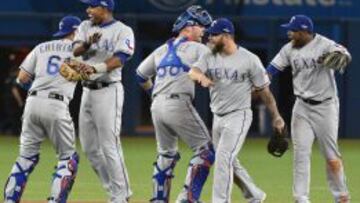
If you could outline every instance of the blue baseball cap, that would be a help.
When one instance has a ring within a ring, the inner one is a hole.
[[[311,33],[314,31],[314,27],[313,22],[308,16],[302,15],[295,15],[290,19],[289,23],[283,24],[280,26],[286,28],[287,30],[296,31],[307,31]]]
[[[82,2],[89,5],[89,6],[96,7],[100,6],[106,8],[111,11],[113,11],[115,7],[115,5],[114,0],[79,0]]]
[[[235,31],[233,23],[228,19],[226,18],[218,18],[220,19],[216,19],[207,30],[206,32],[210,35],[214,35],[226,33],[233,35],[234,35]]]
[[[63,17],[59,23],[59,29],[55,34],[54,32],[53,37],[62,37],[67,35],[76,30],[78,26],[79,26],[81,22],[80,18],[79,18],[75,16],[70,15]]]

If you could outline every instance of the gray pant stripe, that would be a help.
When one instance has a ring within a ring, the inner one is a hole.
[[[246,111],[242,111],[244,112],[244,116],[242,124],[241,130],[236,142],[235,141],[235,145],[231,152],[230,158],[229,161],[229,179],[227,187],[226,192],[227,195],[229,194],[230,186],[232,184],[233,180],[231,180],[231,173],[230,173],[232,165],[233,164],[232,161],[231,162],[233,156],[236,156],[236,154],[234,154],[234,152],[236,149],[237,143],[238,143],[241,136],[243,132],[243,129],[245,125],[246,115]],[[227,199],[231,198],[227,196],[227,197],[225,198]]]
[[[119,149],[120,139],[119,135],[120,136],[121,127],[120,125],[120,129],[118,133],[120,134],[116,135],[116,123],[118,116],[118,88],[119,87],[115,86],[115,104],[116,102],[115,113],[116,111],[115,116],[116,116],[114,120],[115,120],[114,125],[115,129],[114,127],[115,136],[118,141],[116,144],[117,145],[118,153],[121,165],[123,172],[125,182],[126,192],[129,197],[128,190],[129,192],[129,185],[127,179],[126,173],[126,169],[124,165],[124,157],[121,157],[120,154],[120,149],[121,151],[120,147]]]
[[[117,128],[116,123],[118,119],[117,120],[118,116],[118,88],[119,87],[115,86],[115,100],[116,98],[115,102],[116,100],[115,105],[115,112],[114,127],[114,131],[116,134],[116,130]],[[121,130],[121,129],[120,129],[119,134]],[[121,128],[121,126],[119,127]]]

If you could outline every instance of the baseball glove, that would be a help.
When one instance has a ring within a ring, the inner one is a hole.
[[[59,72],[66,80],[71,81],[76,81],[87,80],[89,79],[89,75],[86,72],[86,70],[90,68],[91,66],[88,65],[73,59],[68,59],[64,61],[60,68]]]
[[[288,131],[286,125],[285,127],[281,133],[275,132],[271,137],[268,143],[267,148],[268,152],[272,155],[276,157],[280,157],[288,150],[289,146],[288,139],[287,140],[288,135]]]
[[[337,70],[341,73],[343,73],[350,60],[349,61],[349,57],[345,54],[342,53],[338,51],[333,51],[335,52],[331,52],[324,54],[320,60],[321,63],[324,67],[332,69]]]

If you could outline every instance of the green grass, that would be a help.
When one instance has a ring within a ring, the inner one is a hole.
[[[266,140],[262,139],[248,139],[240,153],[240,160],[258,185],[268,194],[267,203],[287,203],[292,202],[291,190],[292,178],[292,153],[290,152],[280,159],[273,158],[265,152]],[[126,162],[130,177],[131,184],[134,194],[131,200],[146,202],[152,193],[152,165],[156,155],[155,151],[156,147],[155,140],[151,138],[124,137],[122,140]],[[42,145],[42,150],[40,162],[31,176],[22,200],[45,200],[49,193],[49,187],[51,179],[51,175],[56,162],[54,151],[48,141]],[[78,176],[70,198],[71,200],[86,201],[90,202],[95,201],[106,201],[106,195],[101,186],[97,177],[90,167],[88,162],[82,152]],[[346,173],[353,203],[360,203],[360,160],[359,156],[360,152],[360,140],[342,140],[340,143],[341,150],[344,158]],[[314,147],[312,162],[312,171],[311,198],[313,203],[324,203],[333,202],[332,198],[327,186],[324,161],[319,152],[318,148]],[[2,136],[0,136],[0,187],[3,187],[12,165],[18,153],[18,138]],[[191,155],[190,151],[181,143],[180,148],[182,158],[175,170],[175,178],[173,182],[172,199],[174,200],[182,186],[188,161]],[[211,196],[212,175],[207,182],[202,197],[205,202],[210,202]],[[235,185],[233,188],[233,203],[245,202],[241,195],[240,191]]]

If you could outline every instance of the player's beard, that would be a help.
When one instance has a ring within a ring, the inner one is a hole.
[[[103,20],[101,16],[95,15],[90,15],[89,17],[89,21],[90,20],[92,25],[94,26],[102,24]]]
[[[93,19],[90,19],[93,26],[100,25],[101,24],[101,20],[95,18],[91,18]]]
[[[293,48],[300,48],[302,47],[307,43],[301,40],[292,40],[292,44]]]
[[[224,43],[223,42],[219,42],[215,44],[212,44],[212,54],[215,55],[223,51],[224,47]]]

